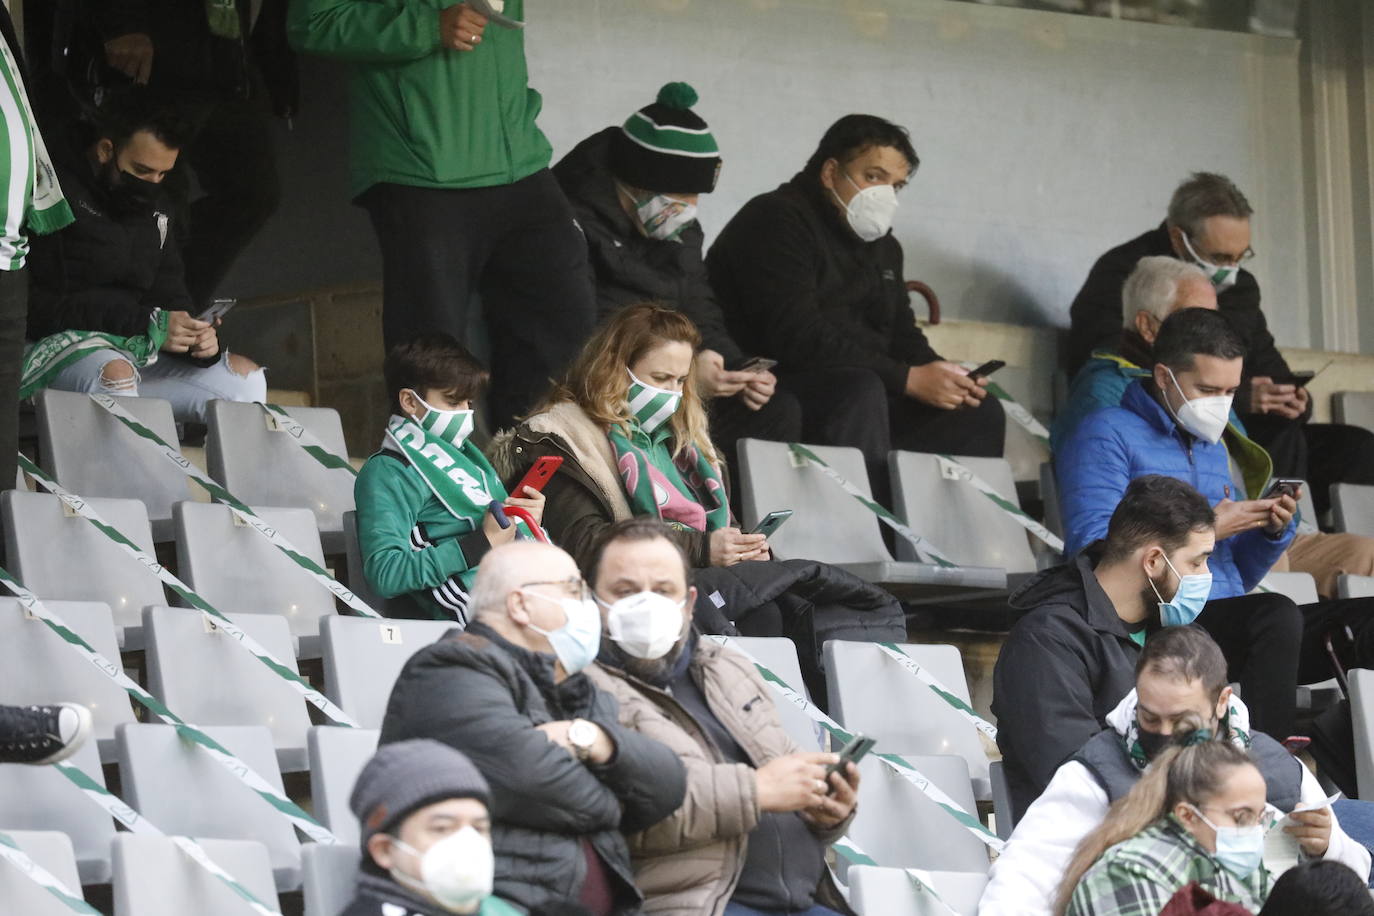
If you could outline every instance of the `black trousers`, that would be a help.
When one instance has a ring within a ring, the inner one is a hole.
[[[739,498],[741,477],[738,455],[738,441],[743,438],[751,438],[785,442],[802,441],[802,408],[795,396],[779,385],[770,401],[757,411],[749,409],[738,396],[712,399],[708,403],[711,440],[727,461],[731,477],[730,492],[732,507],[737,517],[741,514]]]
[[[19,404],[18,391],[24,353],[28,280],[27,271],[0,271],[0,490],[12,489],[15,485],[17,467],[16,454],[18,450]]]
[[[1301,478],[1308,481],[1315,507],[1320,514],[1326,512],[1330,505],[1330,486],[1335,483],[1374,484],[1374,433],[1361,427],[1341,424],[1314,424],[1268,415],[1245,417],[1247,432],[1271,453],[1275,476]]]
[[[466,343],[470,302],[480,294],[492,348],[490,408],[493,426],[498,429],[529,408],[574,357],[592,331],[595,317],[594,293],[584,242],[570,206],[547,168],[511,185],[472,189],[435,189],[389,184],[376,184],[357,199],[368,210],[380,244],[383,262],[383,336],[387,348],[427,331],[443,331]]]

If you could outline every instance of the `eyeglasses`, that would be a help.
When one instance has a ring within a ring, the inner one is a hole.
[[[550,586],[557,587],[570,597],[584,600],[591,597],[591,590],[583,578],[579,576],[573,576],[569,578],[558,580],[535,581],[522,583],[521,588],[528,588],[538,586]]]
[[[1209,810],[1226,814],[1232,819],[1234,826],[1244,828],[1261,825],[1266,831],[1277,822],[1280,816],[1278,811],[1272,805],[1267,805],[1258,811],[1246,808],[1240,808],[1229,810],[1209,807]],[[1211,825],[1215,829],[1216,825]]]
[[[1255,257],[1256,253],[1253,248],[1248,246],[1238,258],[1225,253],[1205,252],[1201,251],[1199,243],[1189,237],[1190,244],[1199,257],[1209,263],[1222,267],[1234,267]]]

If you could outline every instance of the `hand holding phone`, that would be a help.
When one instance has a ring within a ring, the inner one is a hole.
[[[1296,499],[1304,482],[1300,479],[1275,478],[1270,484],[1261,499],[1272,499],[1287,495]]]
[[[1002,368],[1006,365],[1005,361],[999,360],[991,360],[969,371],[968,376],[975,379],[988,376]]]
[[[777,361],[763,357],[753,357],[746,361],[737,371],[755,373],[770,371],[777,365]]]
[[[512,497],[520,498],[528,495],[524,491],[525,487],[531,487],[541,492],[547,482],[560,467],[564,460],[561,456],[545,456],[539,458],[510,493]]]
[[[771,537],[793,514],[793,510],[785,509],[770,512],[748,533],[755,534],[762,534],[766,537]]]
[[[206,310],[196,317],[198,320],[212,323],[221,318],[237,304],[237,300],[233,298],[215,298]]]
[[[844,776],[848,763],[852,762],[856,764],[862,760],[876,744],[876,740],[861,734],[857,734],[839,751],[839,760],[829,765],[826,772],[826,780],[828,785],[830,776],[835,773],[839,773]],[[827,794],[833,793],[833,787],[827,788]]]

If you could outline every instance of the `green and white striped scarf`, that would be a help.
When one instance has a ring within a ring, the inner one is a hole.
[[[47,385],[61,369],[94,351],[105,349],[115,349],[137,367],[143,367],[156,361],[158,352],[167,338],[169,314],[164,310],[155,309],[150,317],[148,330],[145,334],[125,337],[103,332],[76,330],[66,330],[41,339],[31,346],[25,354],[20,382],[20,398],[26,398]]]

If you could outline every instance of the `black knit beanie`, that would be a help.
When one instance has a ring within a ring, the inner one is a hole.
[[[611,171],[624,184],[643,190],[664,193],[706,193],[714,190],[721,165],[718,146],[706,123],[690,109],[699,99],[694,89],[685,82],[673,82],[661,87],[656,102],[633,113],[611,140],[609,153]]]
[[[432,739],[412,739],[383,745],[360,772],[350,798],[350,807],[360,822],[362,845],[365,850],[368,839],[376,833],[387,833],[414,811],[429,804],[453,798],[474,798],[489,806],[490,794],[488,784],[476,767],[466,755],[447,745]]]

